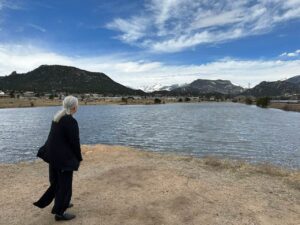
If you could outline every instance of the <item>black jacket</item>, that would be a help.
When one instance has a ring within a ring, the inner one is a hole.
[[[39,150],[37,156],[41,158],[48,163],[53,167],[57,169],[68,170],[78,170],[79,166],[79,162],[82,161],[82,157],[81,152],[79,134],[79,129],[77,121],[70,115],[65,115],[57,122],[52,121],[51,128],[47,141]]]

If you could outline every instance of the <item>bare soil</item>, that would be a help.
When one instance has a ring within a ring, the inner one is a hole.
[[[157,225],[161,224],[180,225],[184,224],[192,225],[300,225],[300,171],[288,171],[266,165],[256,166],[241,162],[236,162],[212,158],[200,159],[191,157],[166,154],[152,153],[119,146],[96,145],[94,146],[83,146],[84,158],[79,171],[74,173],[73,196],[72,202],[75,206],[68,211],[76,214],[76,219],[63,224],[114,225]],[[35,207],[31,204],[38,199],[48,187],[48,165],[41,161],[0,165],[1,180],[0,187],[0,224],[7,225],[56,224],[54,217],[50,212],[51,206],[41,209]]]

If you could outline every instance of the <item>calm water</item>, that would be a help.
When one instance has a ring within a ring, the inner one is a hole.
[[[95,143],[124,145],[137,147],[147,150],[169,152],[200,156],[211,155],[248,160],[252,162],[267,162],[293,168],[300,168],[300,113],[282,111],[274,109],[263,109],[252,106],[230,103],[202,103],[200,104],[180,104],[121,106],[117,105],[101,106],[81,106],[75,117],[79,121],[81,140],[81,144],[95,144]],[[0,109],[0,162],[14,162],[34,159],[38,148],[44,143],[47,137],[53,115],[60,107],[38,108]]]

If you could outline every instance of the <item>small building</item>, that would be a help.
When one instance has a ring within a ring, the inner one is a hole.
[[[23,93],[23,96],[26,97],[35,97],[35,93],[31,91],[27,91]]]
[[[6,98],[11,97],[9,95],[4,93],[4,92],[0,90],[0,98]]]

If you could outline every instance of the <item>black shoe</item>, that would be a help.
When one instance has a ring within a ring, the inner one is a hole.
[[[34,202],[33,205],[39,208],[44,208],[44,207],[38,204],[38,202]]]
[[[76,216],[72,214],[67,213],[63,213],[63,215],[59,215],[57,214],[55,215],[55,219],[56,221],[71,220],[75,218]]]

